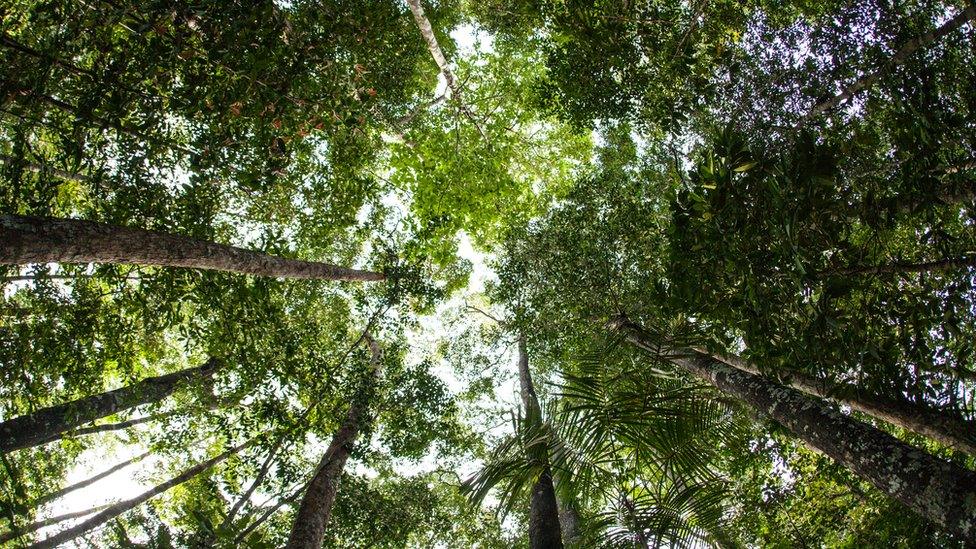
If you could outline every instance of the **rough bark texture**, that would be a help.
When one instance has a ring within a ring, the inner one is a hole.
[[[582,540],[582,536],[579,512],[574,502],[567,500],[559,496],[558,482],[553,482],[557,487],[556,496],[557,508],[562,540],[565,546],[570,549],[579,548]]]
[[[103,224],[83,220],[0,215],[0,264],[61,263],[92,263],[131,264],[202,269],[272,277],[350,281],[374,281],[385,279],[383,274],[346,268],[324,263],[311,262],[272,256],[257,252],[189,237]]]
[[[543,453],[542,455],[530,455],[530,460],[535,460],[542,463],[530,463],[531,466],[543,464],[543,471],[533,486],[530,499],[529,528],[530,548],[535,549],[562,548],[559,514],[548,456]],[[532,382],[525,337],[520,335],[518,342],[519,359],[518,363],[520,386],[520,394],[527,418],[537,422],[541,421],[541,409]],[[528,448],[525,453],[530,454]]]
[[[76,400],[68,403],[42,409],[28,415],[14,418],[0,424],[0,454],[15,450],[34,446],[58,439],[59,435],[87,423],[123,410],[163,399],[191,380],[200,379],[211,376],[218,369],[218,360],[211,359],[202,366],[143,380],[130,386]]]
[[[529,533],[530,549],[551,549],[563,547],[561,536],[559,517],[552,476],[550,469],[547,465],[533,486],[530,501]]]
[[[288,549],[321,549],[326,527],[331,517],[331,512],[335,499],[339,480],[353,445],[358,435],[361,419],[366,411],[354,402],[348,410],[346,420],[336,433],[321,460],[312,479],[309,483],[293,523],[287,546]],[[378,344],[367,334],[366,339],[370,349],[374,380],[381,373],[381,354]]]
[[[245,448],[255,443],[257,439],[252,440],[229,450],[209,460],[200,463],[186,470],[179,475],[165,482],[158,485],[134,498],[117,503],[110,506],[93,517],[77,525],[67,529],[30,546],[30,549],[46,549],[56,547],[74,539],[102,525],[158,495],[170,489],[187,481],[239,452]]]
[[[827,111],[837,107],[861,91],[871,87],[880,80],[883,74],[891,68],[902,63],[910,56],[920,49],[929,45],[962,26],[970,20],[976,19],[976,4],[969,3],[961,12],[933,31],[924,34],[907,42],[885,62],[882,67],[868,75],[856,81],[839,94],[828,100],[814,106],[811,110],[801,121],[801,126],[813,118]]]
[[[840,413],[822,401],[728,365],[706,354],[690,349],[662,349],[639,325],[619,317],[610,327],[622,331],[631,344],[657,354],[721,390],[744,401],[757,410],[781,424],[801,440],[844,466],[889,496],[905,504],[908,508],[940,525],[969,543],[976,543],[976,473],[947,462],[914,448],[879,430]]]
[[[854,387],[847,384],[830,382],[798,371],[790,371],[779,377],[780,381],[807,394],[829,399],[857,411],[902,428],[930,438],[946,446],[954,448],[972,455],[976,455],[976,424],[959,417],[945,414],[933,409],[875,395],[861,393]],[[711,354],[714,358],[736,368],[755,375],[761,375],[757,367],[740,357],[721,354]]]

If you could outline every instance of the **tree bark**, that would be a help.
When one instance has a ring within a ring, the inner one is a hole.
[[[271,277],[349,281],[374,281],[386,279],[383,274],[346,268],[334,265],[279,257],[189,237],[104,224],[83,220],[0,215],[0,264],[61,263],[94,263],[127,264],[203,269]]]
[[[559,513],[548,456],[545,449],[533,451],[533,449],[525,448],[525,452],[529,457],[531,467],[542,465],[542,472],[532,487],[530,499],[529,528],[529,540],[531,549],[541,549],[562,548]],[[520,335],[518,341],[518,366],[520,386],[520,393],[527,420],[535,424],[529,426],[534,429],[541,427],[541,410],[531,377],[525,335]]]
[[[554,479],[554,486],[557,487],[556,494],[556,500],[558,511],[558,518],[560,526],[561,538],[564,543],[565,547],[572,549],[580,547],[582,533],[580,523],[580,517],[575,502],[562,497],[561,498],[558,486],[560,484]]]
[[[463,103],[461,87],[455,75],[450,67],[433,31],[432,26],[419,0],[407,0],[410,10],[434,60],[445,79],[447,86],[451,93],[451,97],[457,104],[461,111],[476,128],[483,138],[487,137],[477,121],[472,111]]]
[[[608,327],[624,334],[628,342],[678,366],[726,393],[742,400],[779,423],[801,440],[834,460],[873,485],[882,492],[906,505],[909,509],[942,526],[968,543],[976,543],[976,473],[918,450],[879,430],[838,412],[822,401],[728,365],[706,354],[690,349],[671,349],[661,346],[639,325],[621,317],[612,321]]]
[[[295,517],[286,547],[290,549],[320,549],[335,500],[339,480],[353,445],[358,435],[361,421],[366,411],[369,390],[364,394],[358,395],[348,409],[346,420],[336,433],[322,458],[312,479],[309,483]],[[374,382],[380,375],[382,368],[382,359],[379,345],[367,334],[365,338],[371,353],[371,376]]]
[[[948,447],[976,456],[976,424],[959,417],[945,414],[934,409],[880,396],[861,393],[852,385],[822,380],[802,372],[791,370],[780,376],[780,382],[805,393],[834,401],[851,409],[904,429],[930,438]],[[722,354],[710,354],[713,358],[743,371],[757,376],[761,375],[757,367],[741,357]],[[699,349],[693,349],[697,352],[709,354]]]
[[[448,87],[451,91],[454,98],[460,98],[460,88],[457,79],[449,65],[443,52],[439,45],[431,25],[419,0],[406,0],[411,11],[416,23],[433,58],[439,69],[444,76]]]
[[[30,549],[46,549],[56,547],[74,539],[104,524],[118,516],[138,506],[152,498],[166,491],[187,481],[257,442],[258,438],[254,438],[211,459],[200,463],[186,470],[179,475],[165,482],[158,485],[134,498],[114,504],[91,518],[73,527],[67,529],[30,546]]]
[[[151,455],[151,451],[133,457],[91,477],[61,489],[45,495],[39,498],[34,502],[33,506],[39,506],[62,497],[72,492],[90,485],[118,471],[142,460]]]
[[[0,453],[7,453],[15,450],[39,445],[59,438],[64,433],[87,423],[123,410],[161,400],[191,381],[210,377],[218,368],[218,361],[212,358],[203,365],[152,378],[148,378],[130,386],[76,400],[71,402],[42,409],[28,415],[14,418],[0,424]]]
[[[938,28],[908,41],[896,52],[877,70],[859,79],[845,89],[839,94],[828,100],[815,105],[799,123],[800,127],[813,118],[827,111],[837,107],[860,92],[872,86],[879,81],[884,73],[893,67],[904,63],[907,58],[920,49],[929,45],[962,26],[970,20],[976,19],[976,4],[970,2],[962,11]]]

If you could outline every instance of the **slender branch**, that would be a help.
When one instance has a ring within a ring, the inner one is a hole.
[[[7,542],[34,532],[48,526],[60,523],[65,521],[90,515],[108,508],[113,504],[106,504],[79,511],[54,516],[31,523],[23,527],[13,529],[9,532],[0,535],[0,544]]]
[[[148,451],[139,455],[135,456],[91,477],[61,489],[45,495],[37,499],[34,503],[35,506],[39,506],[62,497],[72,492],[88,486],[118,471],[142,460],[151,455],[152,451]]]
[[[260,436],[222,453],[214,458],[207,460],[187,469],[178,475],[133,498],[112,505],[91,518],[73,527],[67,529],[30,546],[30,549],[46,549],[53,548],[72,540],[100,526],[162,493],[187,481],[257,442]]]
[[[960,257],[913,263],[909,262],[895,262],[883,265],[869,266],[856,266],[831,270],[819,274],[818,276],[831,276],[874,275],[904,273],[917,273],[939,271],[944,271],[957,268],[976,266],[976,255],[968,255]]]
[[[270,450],[257,475],[244,493],[240,496],[218,528],[218,530],[223,530],[229,527],[233,522],[237,514],[248,501],[256,489],[264,480],[269,472],[274,458],[285,442],[287,431],[284,431],[278,438],[274,445]]]
[[[73,181],[81,183],[85,183],[89,181],[88,176],[75,173],[30,162],[23,162],[11,156],[0,154],[0,159],[9,164],[20,164],[29,171],[40,174],[51,174],[66,180]]]
[[[913,54],[920,49],[929,45],[962,26],[971,20],[976,19],[976,4],[970,2],[962,11],[938,28],[908,41],[879,68],[870,74],[859,79],[832,98],[816,105],[802,118],[796,128],[801,128],[812,119],[827,111],[837,107],[857,94],[877,83],[886,72],[892,68],[903,63]]]
[[[299,487],[288,496],[280,500],[273,506],[269,508],[256,520],[238,534],[234,541],[234,546],[240,546],[247,536],[265,522],[279,509],[286,504],[291,503],[304,493],[308,482]]]

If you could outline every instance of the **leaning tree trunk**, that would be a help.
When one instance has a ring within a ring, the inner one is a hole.
[[[353,281],[371,281],[382,280],[386,277],[380,273],[356,270],[329,264],[284,258],[194,238],[74,219],[44,218],[9,215],[2,215],[0,221],[0,264],[61,263],[94,263],[127,264],[204,269],[272,277]]]
[[[857,388],[847,384],[818,379],[803,372],[792,370],[783,373],[780,381],[796,389],[815,396],[832,400],[859,412],[902,428],[930,438],[944,445],[976,456],[976,424],[959,417],[943,414],[931,408],[875,395],[858,393]],[[761,375],[757,367],[741,357],[721,354],[710,354],[713,358],[746,372],[756,375]]]
[[[14,418],[0,424],[0,453],[7,453],[15,450],[34,446],[58,439],[60,435],[81,425],[129,408],[159,401],[190,381],[210,377],[218,368],[218,360],[211,358],[202,366],[183,370],[154,378],[148,378],[130,386],[87,397],[67,403],[42,409],[28,415]]]
[[[286,547],[290,549],[320,549],[335,500],[339,480],[352,447],[358,435],[361,421],[366,412],[366,408],[370,387],[351,404],[345,421],[336,433],[322,458],[312,479],[309,483],[295,517]],[[367,335],[366,340],[371,352],[371,376],[375,382],[381,372],[381,352],[378,343]]]
[[[548,456],[544,447],[524,448],[530,460],[529,466],[542,466],[542,471],[532,488],[530,500],[529,527],[530,548],[537,549],[559,548],[563,547],[561,538],[559,513]],[[525,337],[520,335],[518,341],[518,350],[519,354],[518,365],[521,397],[527,421],[534,423],[528,427],[535,433],[541,426],[541,410],[531,378]]]
[[[911,510],[942,526],[968,543],[976,543],[976,473],[918,450],[879,430],[834,410],[823,401],[728,365],[704,353],[690,349],[664,349],[639,325],[621,317],[611,322],[610,327],[623,333],[630,343],[682,368],[724,392],[740,399],[784,426],[803,442],[830,457],[876,487],[882,492],[906,505]]]
[[[799,125],[802,126],[811,119],[827,111],[837,107],[860,92],[871,87],[878,82],[886,71],[905,62],[910,56],[920,49],[931,44],[976,18],[976,5],[970,1],[965,8],[938,28],[908,41],[897,51],[878,69],[870,74],[859,79],[832,98],[817,104],[804,116]]]
[[[77,525],[67,529],[30,546],[29,549],[46,549],[59,546],[107,523],[122,514],[134,508],[164,492],[187,481],[257,442],[256,437],[209,460],[199,463],[167,481],[158,485],[134,498],[117,503],[110,506],[93,517]]]

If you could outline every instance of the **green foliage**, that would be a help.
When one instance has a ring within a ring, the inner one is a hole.
[[[0,419],[8,419],[216,359],[225,365],[211,381],[182,385],[168,398],[112,414],[42,446],[4,454],[0,471],[0,531],[16,530],[59,509],[37,505],[89,464],[103,470],[137,447],[153,452],[131,475],[152,485],[243,441],[260,437],[255,445],[89,535],[88,544],[112,547],[282,546],[310,474],[353,403],[366,409],[327,532],[325,547],[524,546],[530,486],[550,466],[560,500],[580,511],[582,546],[953,546],[961,543],[722,394],[606,335],[606,321],[626,313],[662,345],[741,353],[772,378],[788,368],[852,387],[843,398],[876,395],[973,421],[976,372],[976,186],[974,182],[976,75],[972,21],[910,55],[891,57],[959,12],[960,2],[812,1],[514,0],[423,2],[461,91],[448,94],[410,10],[400,1],[236,2],[17,0],[0,13],[0,214],[72,217],[190,236],[283,256],[381,271],[388,279],[375,285],[281,280],[148,266],[56,264],[0,267]],[[525,334],[542,406],[512,412],[510,335]],[[858,416],[930,453],[972,468],[974,458],[865,415]],[[493,325],[455,314],[462,296],[505,319]],[[367,331],[383,346],[383,374],[376,379],[363,340]],[[812,109],[858,81],[865,85],[837,107],[810,117]]]

